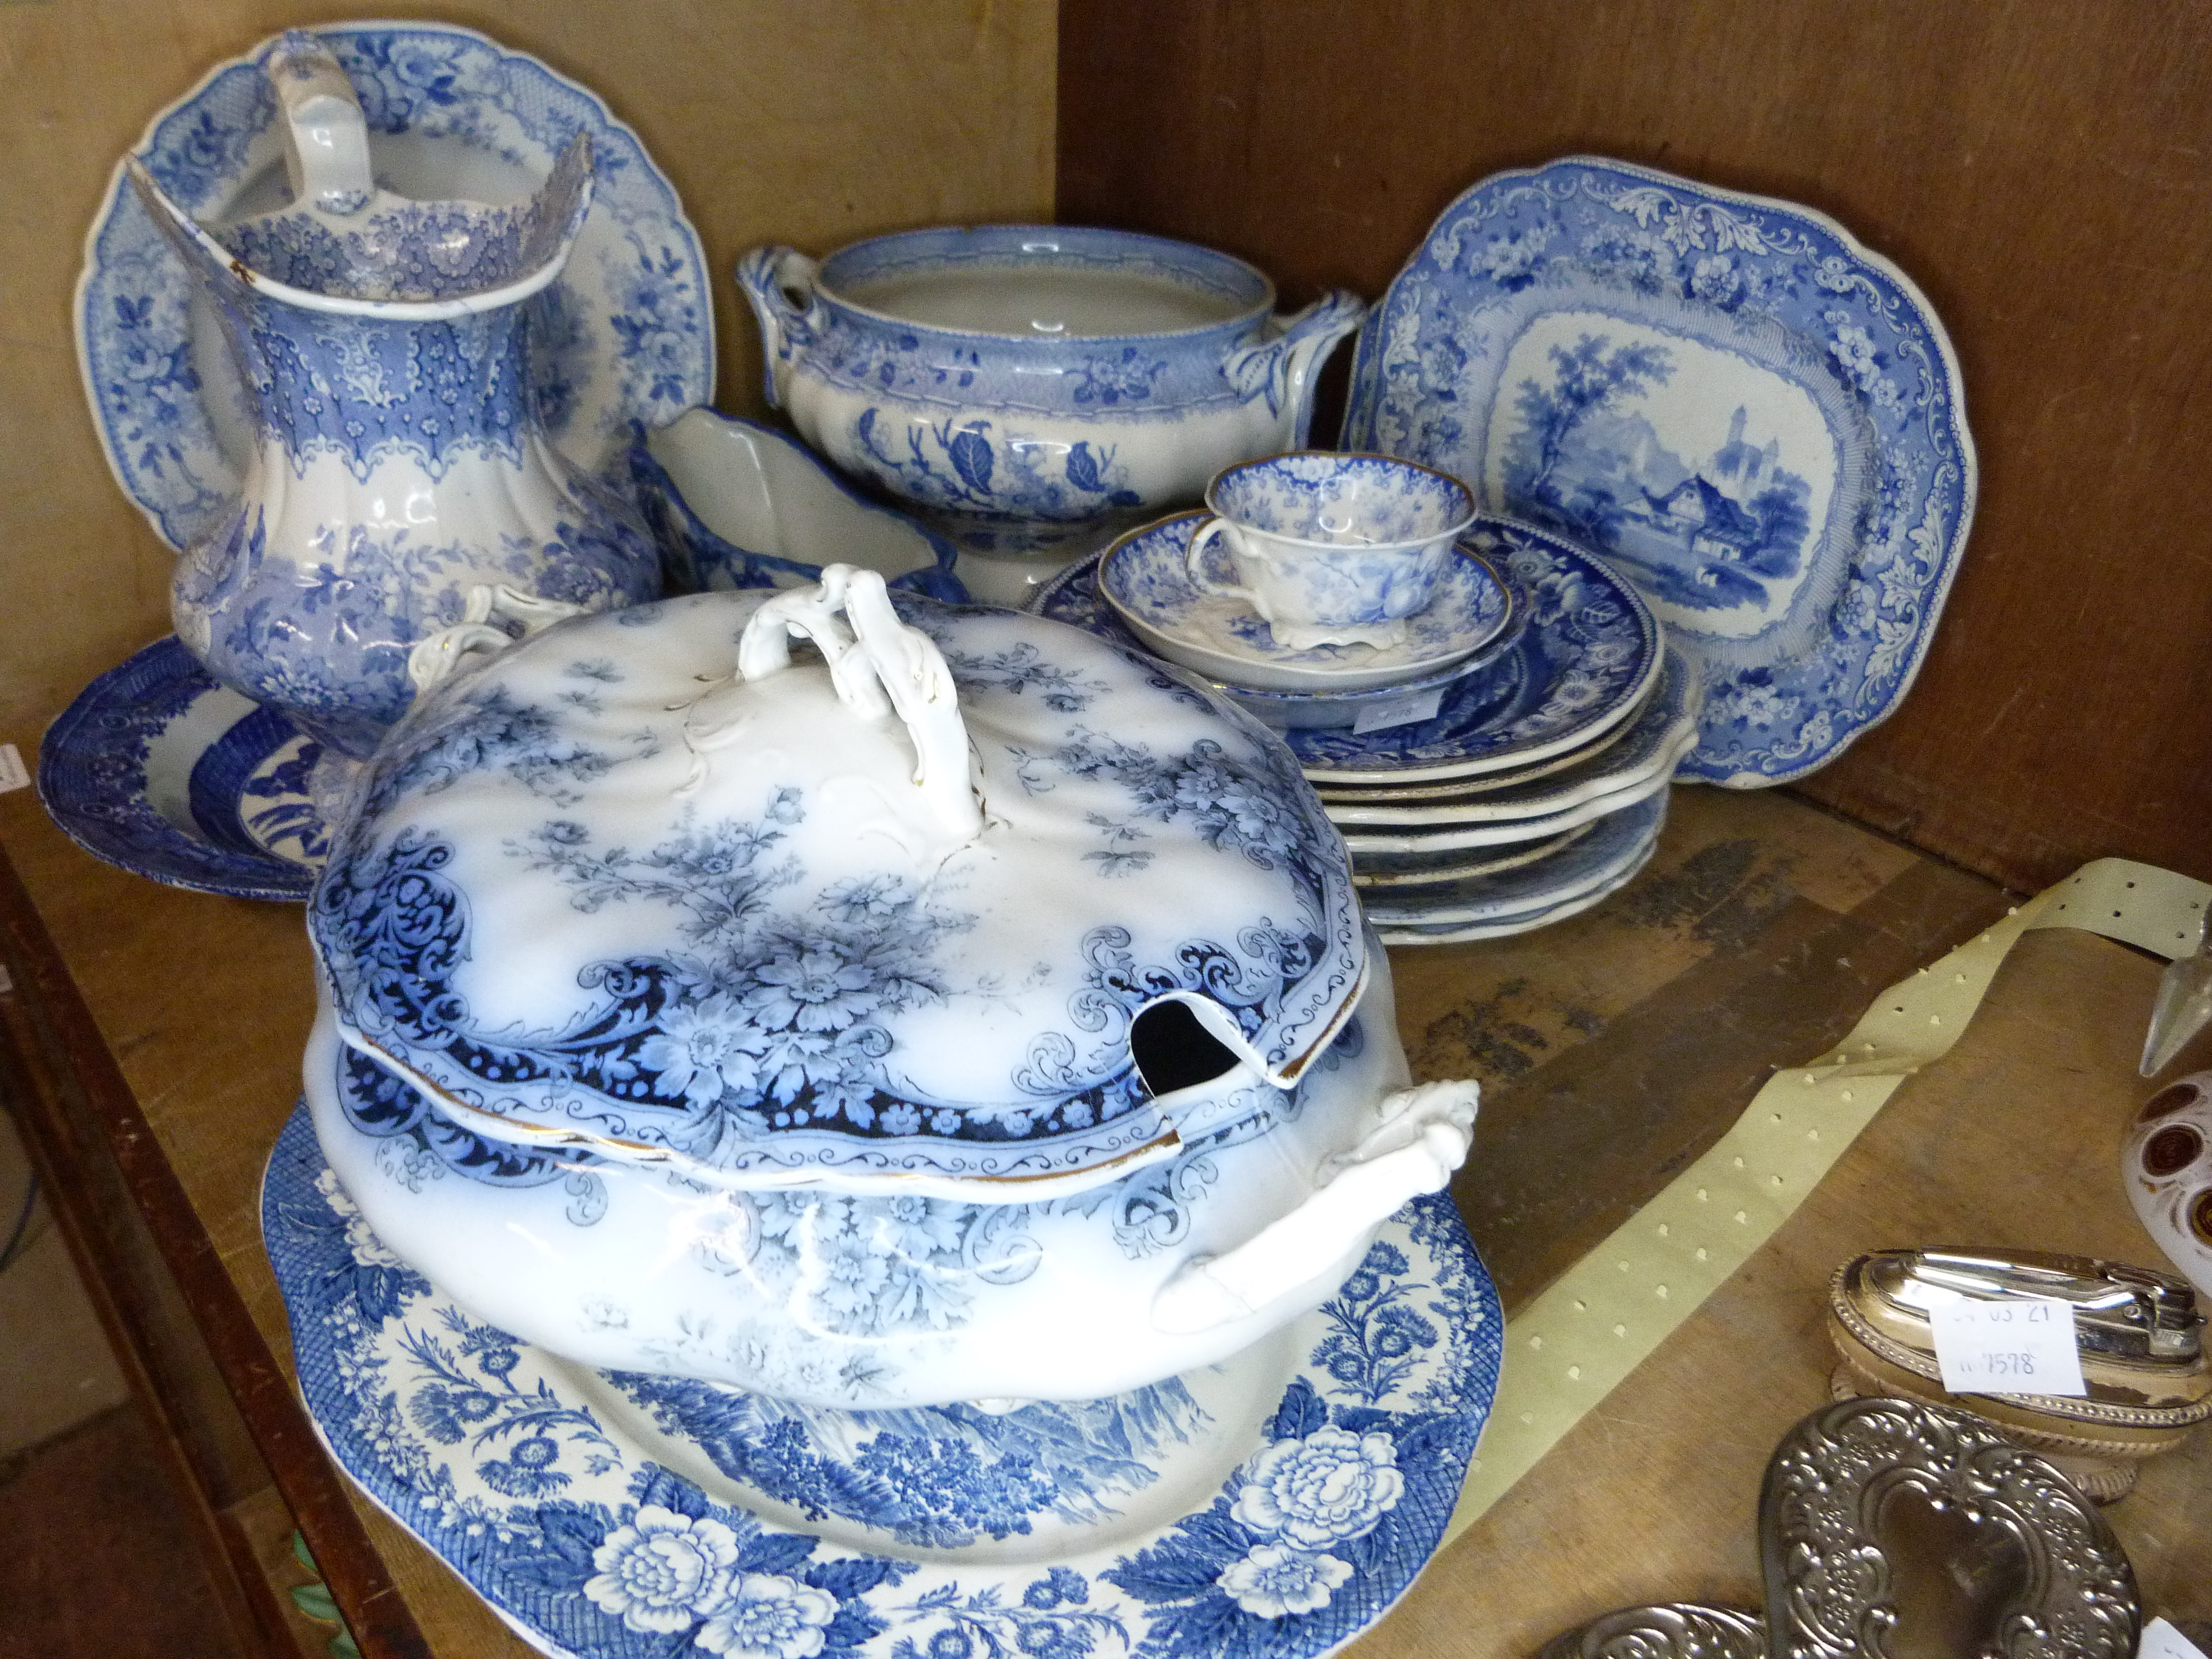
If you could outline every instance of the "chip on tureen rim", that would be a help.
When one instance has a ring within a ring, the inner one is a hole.
[[[1280,740],[1206,690],[1080,631],[1036,617],[887,595],[879,577],[833,566],[817,587],[702,595],[557,623],[428,690],[361,776],[310,908],[310,926],[345,1039],[394,1066],[480,1133],[540,1144],[569,1142],[725,1184],[1085,1186],[1173,1151],[1190,1111],[1212,1122],[1281,1096],[1350,1014],[1367,967],[1343,846]],[[1182,1001],[1240,1063],[1216,1085],[1153,1097],[1130,1057],[1132,1021],[1158,1002]]]

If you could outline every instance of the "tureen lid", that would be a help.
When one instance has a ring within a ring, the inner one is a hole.
[[[346,1038],[396,1067],[477,1132],[521,1141],[580,1143],[729,1184],[1008,1182],[1087,1184],[1174,1150],[1178,1116],[1206,1094],[1133,1059],[1132,1036],[1177,1025],[1253,1084],[1289,1087],[1352,1009],[1366,969],[1358,910],[1341,844],[1285,747],[1253,720],[1155,664],[1049,620],[887,594],[878,576],[833,566],[816,588],[700,595],[558,623],[428,690],[366,769],[311,905],[311,927]],[[417,647],[434,662],[489,633],[479,627]]]

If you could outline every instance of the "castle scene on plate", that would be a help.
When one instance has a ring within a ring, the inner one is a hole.
[[[305,906],[317,999],[299,1104],[273,1147],[259,1212],[309,1414],[345,1474],[544,1653],[782,1659],[1321,1659],[1379,1621],[1439,1548],[1501,1382],[1505,1316],[1462,1218],[1481,1079],[1425,1075],[1407,963],[1468,966],[1650,887],[1677,784],[1761,789],[1812,774],[1893,711],[1929,648],[1972,514],[1977,476],[1948,337],[1911,281],[1817,212],[1589,156],[1484,179],[1450,204],[1374,307],[1340,289],[1293,307],[1243,258],[1137,231],[1030,224],[908,228],[827,251],[766,243],[714,277],[666,172],[589,88],[471,30],[426,21],[294,29],[216,69],[122,157],[88,244],[76,324],[91,409],[118,484],[173,553],[173,632],[93,679],[46,733],[36,781],[52,818],[95,858],[193,892]],[[1900,1394],[1801,1424],[1777,1468],[1855,1433],[1902,1436],[1944,1480],[1984,1431],[1882,1410],[1936,1400],[1933,1304],[2040,1285],[2100,1318],[2194,1332],[2185,1282],[2081,1258],[1887,1251],[1838,1270],[1836,1395]],[[2199,1075],[2154,1101],[2124,1152],[2136,1205],[2198,1290],[2212,1294],[2212,1085]],[[2121,1491],[2146,1451],[2110,1412],[2046,1402],[1999,1425]],[[1632,1608],[1560,1643],[1764,1652],[1752,1614]],[[714,281],[757,327],[768,421],[714,407]],[[2165,1449],[2211,1407],[2196,1348],[2147,1432]],[[1351,384],[1340,431],[1314,430],[1321,374],[1340,347]],[[2000,1457],[2021,1505],[2050,1495]],[[2110,1565],[2090,1527],[2082,1583]]]

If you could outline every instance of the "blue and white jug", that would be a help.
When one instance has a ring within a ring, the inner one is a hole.
[[[509,207],[403,199],[375,186],[362,109],[342,67],[313,35],[294,34],[270,61],[295,198],[289,208],[227,226],[203,227],[167,198],[134,161],[131,181],[156,222],[212,297],[252,403],[258,443],[235,510],[181,556],[172,586],[176,633],[221,682],[289,715],[330,750],[363,757],[413,699],[406,659],[418,639],[461,621],[470,591],[490,585],[598,611],[658,597],[661,581],[655,549],[626,500],[562,458],[541,428],[527,372],[529,300],[559,277],[592,204],[589,139],[574,139],[535,197]]]

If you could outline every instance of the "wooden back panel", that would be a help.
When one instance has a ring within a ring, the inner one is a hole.
[[[2212,495],[2199,483],[2212,428],[2212,8],[2184,3],[2076,4],[2060,0],[1611,0],[1413,1],[1060,0],[1060,205],[1062,222],[1116,224],[1209,242],[1261,264],[1296,301],[1336,283],[1377,298],[1441,209],[1490,172],[1585,151],[1816,206],[1905,268],[1927,291],[1958,345],[1981,464],[1981,507],[1943,623],[1916,688],[1893,719],[1803,787],[1817,799],[2021,889],[2041,887],[2090,856],[2120,853],[2212,877]]]

